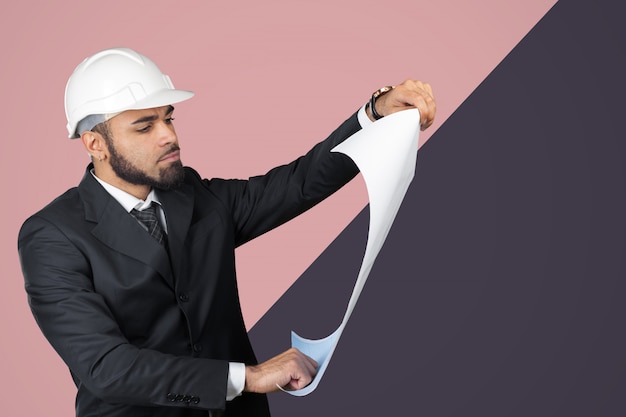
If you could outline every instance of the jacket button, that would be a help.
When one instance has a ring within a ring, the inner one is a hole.
[[[197,396],[191,396],[191,402],[194,404],[198,404],[200,402],[200,398]]]
[[[188,302],[189,300],[189,296],[187,294],[183,293],[182,292],[179,296],[179,300],[182,302]]]
[[[172,402],[176,401],[176,394],[172,393],[168,393],[166,398],[167,398],[168,401]]]
[[[197,343],[193,345],[193,351],[197,353],[202,351],[202,344],[198,343]]]

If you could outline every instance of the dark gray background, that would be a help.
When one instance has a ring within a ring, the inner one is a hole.
[[[270,395],[274,416],[368,416],[389,415],[462,416],[626,416],[626,220],[626,139],[624,133],[626,85],[626,8],[622,1],[561,1],[553,8],[455,112],[420,151],[416,176],[328,369],[316,392],[300,399],[282,393]],[[250,333],[260,361],[288,348],[291,329],[308,338],[321,338],[332,332],[341,320],[361,262],[369,220],[366,208],[257,324]]]

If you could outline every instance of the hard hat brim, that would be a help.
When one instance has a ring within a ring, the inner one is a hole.
[[[131,105],[125,105],[118,109],[110,109],[109,113],[120,113],[129,110],[136,110],[147,109],[165,106],[185,101],[193,97],[194,93],[190,91],[165,88],[164,89],[157,91],[142,99],[137,101]],[[80,137],[80,133],[76,131],[78,124],[77,122],[76,126],[71,126],[73,134],[69,135],[69,139],[75,139]],[[86,115],[82,118],[89,116],[90,115]]]

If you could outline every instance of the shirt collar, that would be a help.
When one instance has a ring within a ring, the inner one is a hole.
[[[157,193],[152,188],[145,200],[140,199],[98,178],[95,174],[93,170],[90,171],[93,176],[113,198],[121,204],[126,211],[130,213],[131,209],[136,209],[140,211],[150,206],[153,201],[160,205]]]

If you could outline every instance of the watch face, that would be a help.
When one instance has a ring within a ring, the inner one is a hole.
[[[383,87],[373,93],[373,96],[377,98],[377,97],[390,91],[390,90],[394,88],[390,86],[385,86],[387,87]]]

